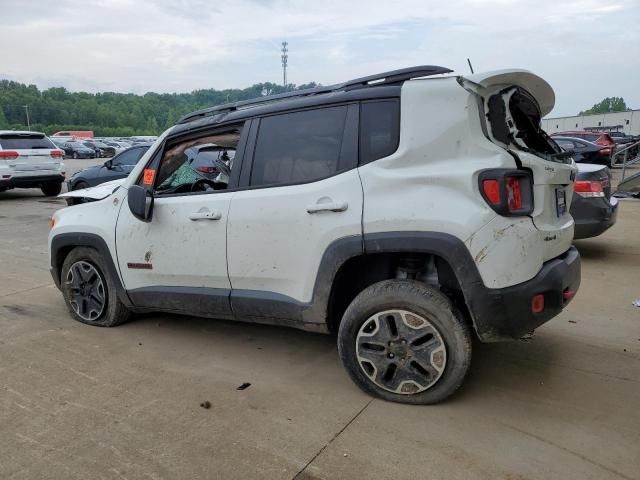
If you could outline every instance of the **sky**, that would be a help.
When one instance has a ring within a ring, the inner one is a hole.
[[[3,46],[0,58],[0,77],[42,87],[61,86],[73,91],[158,92],[185,92],[206,88],[243,88],[259,82],[282,82],[280,51],[282,40],[289,42],[288,83],[302,84],[314,81],[326,85],[361,76],[402,67],[427,64],[446,66],[461,74],[469,73],[466,58],[470,58],[476,72],[507,68],[526,68],[545,78],[556,91],[556,106],[550,116],[574,115],[608,96],[622,96],[631,108],[640,108],[640,0],[324,0],[315,2],[286,0],[1,0]]]

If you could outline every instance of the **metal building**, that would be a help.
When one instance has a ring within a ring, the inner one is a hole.
[[[615,131],[621,131],[629,135],[640,135],[640,109],[623,112],[565,117],[549,118],[542,119],[542,127],[546,132],[551,133],[562,131],[582,130]]]

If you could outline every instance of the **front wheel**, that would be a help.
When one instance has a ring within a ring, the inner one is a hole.
[[[78,247],[71,251],[63,263],[61,274],[61,283],[63,296],[71,315],[78,321],[91,325],[105,327],[111,327],[116,326],[128,320],[130,312],[117,296],[115,281],[108,275],[105,260],[96,250],[84,247]]]
[[[365,392],[389,401],[413,404],[430,404],[439,402],[450,396],[461,386],[469,368],[471,357],[471,336],[469,328],[456,308],[446,296],[436,289],[416,281],[406,280],[388,280],[374,284],[362,291],[347,308],[340,325],[338,336],[338,348],[341,359],[351,378]]]
[[[72,157],[74,159],[78,159],[79,157],[77,152],[73,152]]]
[[[62,189],[62,183],[49,183],[47,184],[42,184],[41,189],[42,193],[46,196],[55,196],[59,195]]]

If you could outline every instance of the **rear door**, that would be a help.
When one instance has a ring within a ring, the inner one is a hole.
[[[30,132],[0,133],[0,149],[4,152],[2,159],[16,176],[42,175],[53,173],[57,173],[60,167],[63,157],[62,151],[49,139],[43,134]],[[16,153],[10,156],[10,152]]]
[[[229,215],[227,244],[229,277],[232,287],[232,308],[237,319],[250,319],[275,316],[299,320],[286,306],[308,304],[312,299],[316,277],[322,257],[330,244],[335,240],[350,237],[357,239],[361,236],[363,192],[357,169],[357,104],[327,107],[277,114],[260,119],[253,145],[241,173],[245,189],[238,191],[232,199]]]

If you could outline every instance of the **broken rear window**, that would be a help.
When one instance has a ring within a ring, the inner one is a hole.
[[[491,96],[488,103],[488,118],[492,134],[494,138],[508,147],[530,152],[547,160],[565,163],[571,161],[562,155],[562,151],[541,128],[540,123],[541,118],[538,103],[527,91],[517,87],[511,87]]]

